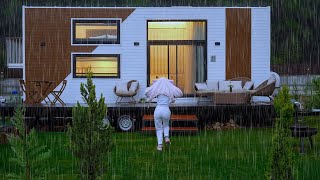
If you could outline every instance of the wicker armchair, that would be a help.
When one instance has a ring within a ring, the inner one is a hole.
[[[127,86],[127,88],[128,92],[117,92],[117,86],[114,87],[113,91],[116,96],[118,96],[117,101],[116,99],[116,103],[120,103],[124,97],[131,98],[131,100],[134,100],[129,102],[137,103],[135,102],[137,101],[133,98],[137,93],[139,89],[139,84],[137,80],[130,80],[132,81],[128,81]],[[129,91],[131,86],[133,82],[137,82],[137,86],[133,91]]]
[[[270,82],[272,83],[267,84],[268,80],[265,81],[254,90],[251,90],[250,94],[252,95],[250,96],[271,96],[273,93],[275,89],[275,87],[276,81]]]

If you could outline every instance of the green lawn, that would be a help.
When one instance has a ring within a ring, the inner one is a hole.
[[[115,142],[116,146],[110,154],[110,158],[106,158],[107,171],[104,179],[126,179],[130,178],[139,179],[243,179],[265,179],[266,164],[271,143],[272,128],[255,128],[253,129],[243,129],[223,131],[203,131],[197,135],[189,136],[174,136],[171,138],[172,142],[170,149],[166,149],[160,153],[156,151],[156,136],[144,135],[138,132],[130,133],[115,133]],[[65,133],[57,133],[41,132],[39,134],[42,143],[47,144],[53,151],[53,156],[49,163],[55,168],[54,171],[48,179],[76,179],[77,169],[72,156],[65,146],[67,139]],[[320,177],[320,136],[318,133],[313,140],[315,145],[312,150],[306,140],[306,153],[302,155],[299,154],[299,141],[294,138],[294,149],[296,153],[296,166],[295,177],[298,179],[316,179]],[[14,164],[7,161],[12,154],[9,145],[0,145],[0,179],[5,179],[5,175],[16,170]],[[320,127],[320,117],[307,119],[308,124],[318,128]]]

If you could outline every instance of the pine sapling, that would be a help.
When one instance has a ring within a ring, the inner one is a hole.
[[[101,94],[99,102],[96,97],[95,86],[92,80],[92,73],[89,71],[86,84],[81,84],[80,89],[82,97],[87,106],[81,106],[79,102],[77,104],[72,110],[73,119],[72,124],[68,126],[68,132],[70,145],[70,149],[77,158],[79,163],[80,170],[80,174],[82,179],[88,179],[93,180],[101,176],[104,172],[104,160],[107,154],[111,151],[113,144],[113,129],[110,125],[103,124],[103,120],[106,116],[107,111],[107,107],[105,103],[105,99]]]
[[[29,180],[32,179],[45,178],[48,173],[53,170],[47,160],[51,157],[51,151],[46,146],[39,143],[37,135],[35,129],[31,129],[29,133],[24,120],[25,114],[25,108],[20,105],[15,108],[14,115],[12,119],[12,123],[15,127],[17,131],[17,135],[11,134],[8,136],[9,143],[14,154],[14,157],[10,158],[10,161],[16,164],[19,168],[18,173],[11,173],[7,175],[7,179],[25,179]]]

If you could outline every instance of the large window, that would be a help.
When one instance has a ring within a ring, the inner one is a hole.
[[[90,68],[93,73],[93,77],[96,78],[120,78],[120,55],[118,54],[73,54],[73,77],[75,78],[79,78],[86,77],[87,73]]]
[[[72,22],[73,31],[72,34],[72,43],[75,44],[120,44],[120,20],[93,20],[73,19]]]
[[[150,20],[147,21],[148,43],[148,67],[147,71],[148,75],[147,83],[150,84],[156,79],[163,77],[173,80],[174,84],[181,89],[186,96],[190,95],[193,96],[194,92],[194,83],[199,82],[204,82],[207,78],[207,31],[207,20]]]

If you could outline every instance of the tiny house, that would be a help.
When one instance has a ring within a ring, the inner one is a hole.
[[[222,80],[240,77],[247,77],[257,82],[267,79],[270,73],[270,7],[33,7],[23,6],[23,77],[26,82],[36,80],[46,80],[55,82],[48,90],[57,88],[65,78],[68,83],[61,97],[65,103],[82,102],[80,91],[80,83],[85,82],[87,70],[90,66],[93,73],[93,80],[96,86],[97,94],[103,94],[108,104],[116,101],[117,97],[112,91],[116,83],[125,80],[138,80],[140,89],[135,98],[138,99],[144,96],[144,90],[155,78],[166,77],[173,80],[176,85],[183,91],[186,96],[192,96],[194,92],[194,83],[209,80]]]

